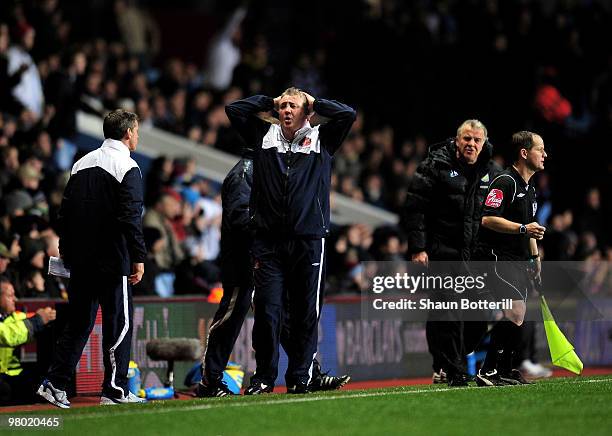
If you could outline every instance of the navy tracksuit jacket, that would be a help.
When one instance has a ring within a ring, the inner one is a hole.
[[[332,156],[342,143],[355,119],[356,113],[351,107],[335,101],[319,99],[314,102],[314,112],[329,119],[327,123],[314,127],[307,124],[298,131],[291,142],[283,137],[280,125],[264,122],[256,114],[274,109],[273,99],[266,96],[253,96],[230,104],[225,110],[233,126],[241,135],[247,144],[253,144],[255,149],[253,183],[250,203],[251,223],[255,236],[252,249],[255,291],[255,322],[253,332],[253,343],[256,353],[257,371],[251,383],[257,382],[273,385],[277,375],[283,304],[288,302],[290,339],[287,351],[289,362],[285,377],[287,386],[309,383],[312,372],[312,364],[317,346],[317,331],[320,306],[321,288],[324,282],[325,238],[329,232],[330,216],[330,192]]]
[[[221,274],[224,293],[210,328],[203,363],[203,380],[211,384],[221,380],[230,355],[251,304],[253,288],[253,274],[250,252],[252,240],[252,233],[249,229],[249,203],[253,174],[253,166],[252,155],[246,153],[241,160],[232,168],[223,181],[221,193],[223,210],[221,232]]]
[[[48,378],[57,388],[65,389],[75,369],[95,322],[98,306],[103,306],[103,358],[105,371],[102,389],[104,395],[115,398],[128,396],[127,380],[132,330],[132,301],[131,288],[127,281],[133,263],[145,263],[146,253],[142,231],[143,190],[140,169],[130,155],[129,148],[119,141],[106,138],[101,147],[89,153],[74,164],[69,181],[65,189],[58,222],[60,241],[60,251],[66,264],[71,270],[69,289],[69,320],[57,344]]]

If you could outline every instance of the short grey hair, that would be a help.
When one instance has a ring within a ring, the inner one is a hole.
[[[469,119],[465,121],[458,127],[457,132],[457,137],[459,137],[464,130],[468,128],[480,130],[483,130],[485,139],[485,141],[488,137],[488,133],[487,129],[484,124],[480,121],[476,119]]]

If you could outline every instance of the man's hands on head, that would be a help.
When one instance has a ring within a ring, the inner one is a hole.
[[[36,311],[36,314],[41,318],[44,325],[56,319],[56,310],[51,308],[52,307],[44,307],[46,308],[41,308]]]
[[[308,103],[308,114],[312,114],[314,111],[314,103],[315,99],[309,94],[303,91],[302,91],[306,98]]]
[[[309,94],[304,91],[302,91],[302,92],[306,98],[308,103],[308,114],[312,114],[314,111],[314,104],[315,98]],[[280,108],[280,104],[281,96],[280,96],[273,98],[274,105],[274,109],[278,112]]]
[[[129,281],[131,285],[134,285],[140,282],[144,273],[144,263],[133,263],[132,266],[132,273],[129,277]]]

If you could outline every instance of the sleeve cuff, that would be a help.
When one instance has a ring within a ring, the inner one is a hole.
[[[266,96],[264,96],[263,105],[263,109],[264,111],[268,111],[274,109],[274,99],[270,97]]]
[[[44,324],[41,317],[38,314],[34,316],[26,319],[24,322],[28,331],[28,341],[30,340],[44,328]]]

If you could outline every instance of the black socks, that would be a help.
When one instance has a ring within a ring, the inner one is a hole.
[[[491,332],[491,336],[490,345],[482,368],[484,372],[489,372],[496,368],[499,374],[506,374],[510,372],[512,368],[512,356],[515,352],[521,339],[521,327],[504,318],[495,325]]]

